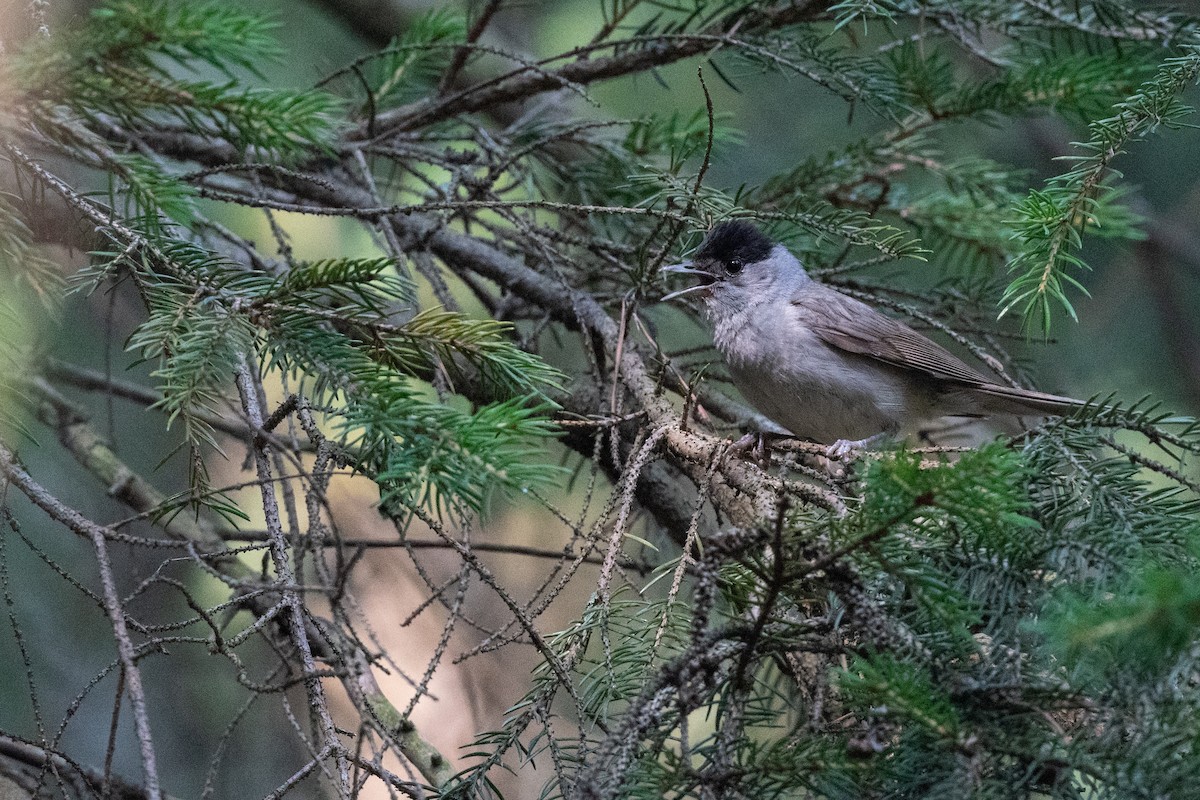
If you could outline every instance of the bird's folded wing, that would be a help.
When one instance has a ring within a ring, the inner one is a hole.
[[[800,322],[829,345],[849,352],[863,355],[900,367],[924,372],[933,379],[975,385],[994,383],[933,341],[902,323],[876,311],[865,304],[831,289],[811,287],[793,297],[792,304]]]

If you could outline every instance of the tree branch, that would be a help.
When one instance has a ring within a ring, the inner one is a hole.
[[[650,37],[656,44],[606,57],[587,58],[591,51],[600,47],[611,47],[612,43],[587,46],[563,53],[557,59],[578,59],[552,71],[521,69],[443,97],[430,98],[378,115],[373,128],[376,140],[398,133],[415,130],[452,117],[476,112],[519,100],[527,100],[539,94],[569,86],[586,86],[595,82],[646,71],[692,57],[714,49],[710,36],[725,36],[739,30],[743,35],[763,32],[817,19],[833,4],[827,0],[804,2],[797,0],[763,8],[749,7],[711,26],[696,37]],[[360,141],[368,137],[367,129],[360,127],[349,136],[350,141]]]
[[[148,800],[161,800],[162,794],[153,740],[151,735],[146,695],[121,600],[117,590],[107,550],[107,538],[110,532],[60,501],[38,483],[16,463],[14,455],[4,444],[0,442],[0,473],[53,519],[92,542],[101,581],[104,607],[113,629],[123,676],[133,710],[135,729],[140,748],[145,781],[145,790]]]

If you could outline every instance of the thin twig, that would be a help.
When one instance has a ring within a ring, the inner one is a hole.
[[[107,550],[106,529],[87,518],[76,510],[65,505],[39,484],[22,468],[16,463],[13,453],[0,443],[0,473],[54,520],[91,540],[95,552],[101,580],[104,607],[112,626],[124,678],[133,710],[135,729],[140,748],[145,780],[145,789],[148,800],[161,800],[162,796],[156,756],[150,729],[148,706],[134,647],[114,578]]]
[[[330,537],[316,538],[310,535],[291,542],[292,545],[302,544],[353,549],[392,549],[401,548],[424,549],[455,549],[451,544],[441,540],[418,539],[408,536],[404,540],[359,538],[355,537]],[[533,557],[557,561],[579,557],[568,549],[552,550],[516,544],[485,542],[471,542],[465,545],[474,551]],[[222,534],[226,541],[268,542],[269,533],[243,530],[231,530]],[[656,568],[653,564],[628,558],[621,558],[618,562],[620,566],[644,574]],[[600,557],[584,555],[582,559],[584,563],[599,565],[604,562]]]
[[[469,47],[460,47],[455,52],[451,61],[437,87],[437,93],[444,94],[455,83],[471,51]],[[468,31],[466,41],[468,45],[476,43],[482,35],[494,15],[499,9],[504,0],[489,0],[486,5]]]

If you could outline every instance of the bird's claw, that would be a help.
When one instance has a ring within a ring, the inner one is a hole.
[[[887,438],[888,433],[880,433],[858,440],[839,439],[827,448],[826,453],[828,458],[840,460],[856,451],[870,448]]]
[[[745,434],[731,445],[728,452],[730,455],[751,454],[751,459],[761,466],[769,464],[769,451],[770,447],[768,438],[769,434],[761,432]]]
[[[861,447],[861,442],[843,439],[840,439],[826,449],[826,456],[831,459],[840,460],[855,450]]]

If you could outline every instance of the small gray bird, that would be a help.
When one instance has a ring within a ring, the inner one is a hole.
[[[663,270],[697,276],[701,283],[666,295],[663,301],[693,293],[703,298],[715,341],[741,394],[764,415],[796,436],[831,445],[830,454],[840,455],[884,438],[913,432],[940,416],[980,417],[1001,414],[1021,416],[1066,415],[1086,404],[1078,400],[998,384],[912,328],[810,278],[797,258],[746,221],[728,221],[714,226],[690,261]]]

